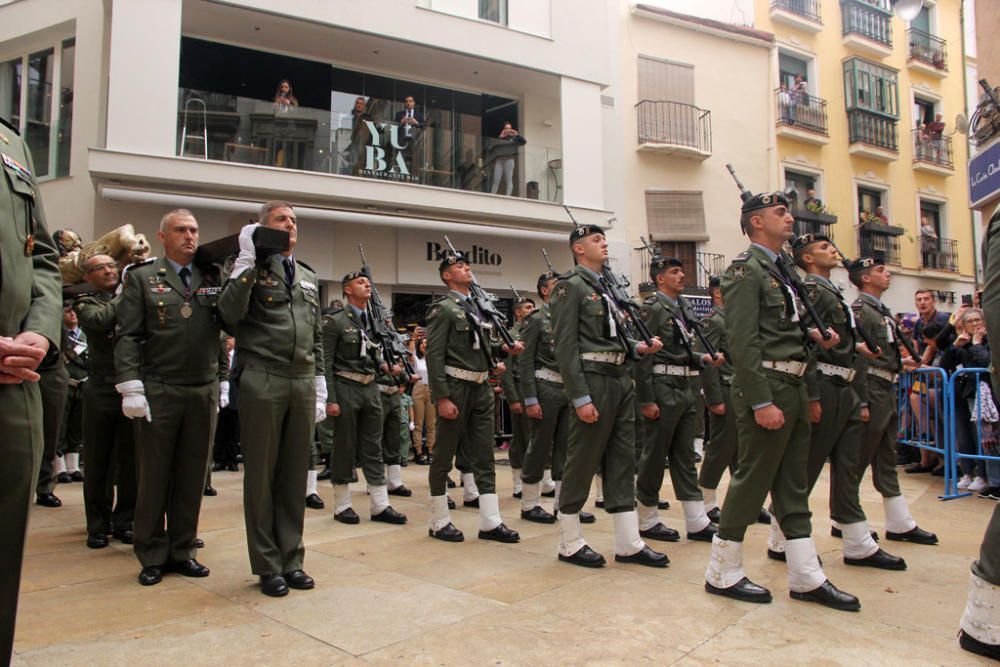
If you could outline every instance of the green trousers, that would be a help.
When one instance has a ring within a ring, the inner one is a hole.
[[[401,404],[398,392],[390,394],[380,392],[381,407],[382,413],[381,460],[384,465],[399,465],[403,459],[400,455],[401,445]]]
[[[318,436],[319,448],[320,453],[324,454],[328,454],[332,453],[334,434],[334,419],[330,417],[317,424],[316,428]]]
[[[898,429],[898,411],[896,386],[880,378],[869,376],[868,381],[870,420],[865,425],[857,476],[860,480],[870,464],[872,471],[872,478],[875,489],[884,497],[893,497],[901,495],[896,468],[897,433]]]
[[[693,443],[698,424],[697,399],[688,379],[683,377],[657,376],[653,380],[653,391],[661,415],[654,421],[637,414],[636,419],[642,421],[644,432],[643,451],[638,468],[637,491],[639,502],[648,507],[656,507],[664,475],[664,462],[669,459],[670,465],[669,471],[676,498],[681,501],[703,500],[697,481]]]
[[[302,568],[305,550],[302,539],[305,508],[305,492],[310,448],[313,442],[316,390],[314,377],[288,378],[248,364],[241,377],[239,399],[241,426],[241,443],[244,459],[244,507],[249,556],[253,575],[286,573]]]
[[[335,375],[336,395],[341,411],[340,415],[334,418],[334,439],[332,453],[332,466],[331,484],[350,484],[356,462],[360,462],[368,486],[380,486],[385,484],[385,471],[382,456],[382,443],[384,426],[383,405],[377,385],[373,382],[364,385]]]
[[[1000,502],[994,508],[990,522],[985,533],[980,552],[980,558],[972,564],[972,572],[993,585],[1000,586]]]
[[[738,435],[730,384],[721,384],[721,392],[725,409],[724,414],[718,415],[709,411],[710,440],[706,443],[698,481],[699,486],[706,489],[717,489],[724,473],[728,469],[731,474],[734,472],[738,455]]]
[[[4,407],[0,414],[0,426],[4,435],[0,440],[0,456],[3,462],[3,482],[0,486],[0,545],[0,664],[8,664],[11,659],[24,547],[31,503],[43,449],[42,404],[38,384],[24,383],[17,385],[0,385],[0,402]]]
[[[39,388],[41,393],[43,412],[43,428],[44,448],[40,463],[38,479],[36,486],[36,495],[51,494],[55,488],[56,480],[53,470],[53,461],[58,450],[63,421],[65,417],[68,389],[69,373],[61,362],[54,367],[40,372]]]
[[[136,449],[139,489],[135,512],[134,535],[134,550],[139,561],[144,567],[184,561],[194,558],[196,553],[195,543],[205,480],[205,469],[208,464],[216,421],[219,388],[216,382],[193,386],[180,386],[147,380],[144,384],[152,421],[138,418],[138,445]]]
[[[66,406],[60,436],[60,440],[57,450],[57,455],[68,453],[79,453],[82,448],[83,433],[82,428],[83,402],[83,384],[75,387],[70,386],[67,390]]]
[[[135,452],[135,425],[122,414],[121,397],[115,389],[111,378],[92,375],[84,386],[83,422],[85,467],[83,490],[88,533],[110,533],[113,529],[124,530],[132,527],[137,491]]]
[[[774,403],[784,414],[784,425],[776,430],[765,429],[756,424],[753,407],[746,402],[739,388],[739,376],[735,376],[732,388],[734,409],[739,437],[739,454],[737,466],[726,495],[719,524],[719,538],[742,543],[748,526],[756,523],[765,498],[770,493],[780,528],[788,540],[810,537],[811,533],[811,514],[809,510],[807,464],[809,455],[810,425],[807,415],[805,386],[799,378],[776,372],[767,372]]]
[[[695,417],[694,438],[705,438],[705,410],[706,406],[702,391],[702,379],[700,374],[689,378],[691,389],[695,397]]]
[[[539,405],[542,411],[542,419],[527,418],[529,423],[529,443],[523,459],[521,478],[524,483],[532,484],[541,483],[546,465],[551,459],[551,475],[553,480],[559,481],[563,479],[570,420],[573,409],[569,403],[562,386],[538,378],[536,383]]]
[[[460,453],[461,463],[459,470],[472,473],[480,494],[495,494],[494,433],[494,396],[492,387],[487,383],[478,384],[449,377],[447,379],[451,401],[456,405],[459,411],[458,418],[450,420],[437,415],[434,459],[429,468],[428,476],[431,496],[445,495],[447,477],[452,468],[452,462]]]
[[[850,524],[867,520],[859,498],[861,450],[864,425],[860,417],[860,401],[851,386],[842,379],[825,377],[821,373],[819,385],[822,410],[821,422],[812,425],[810,451],[808,465],[808,489],[811,493],[828,458],[831,466],[830,509],[831,518],[841,524]]]
[[[510,466],[515,469],[523,469],[525,454],[530,442],[530,436],[531,420],[525,413],[518,415],[511,412],[512,430],[512,436],[508,450],[508,454]]]
[[[635,500],[634,472],[635,468],[635,393],[634,384],[626,369],[621,367],[611,367],[603,372],[593,372],[585,366],[584,370],[592,401],[599,414],[598,422],[588,424],[580,420],[572,407],[568,437],[567,454],[559,502],[559,511],[566,514],[576,514],[584,507],[594,476],[599,470],[602,474],[606,512],[612,513],[633,511]]]

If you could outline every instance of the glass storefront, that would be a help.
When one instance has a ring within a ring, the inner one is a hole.
[[[561,163],[558,149],[523,142],[504,131],[506,122],[517,129],[520,109],[518,100],[439,87],[419,82],[344,69],[320,63],[185,37],[182,42],[178,112],[178,155],[428,185],[555,201],[561,192]]]

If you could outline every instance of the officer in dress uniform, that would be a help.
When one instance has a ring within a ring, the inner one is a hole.
[[[391,379],[384,376],[388,368],[381,355],[367,307],[371,294],[370,280],[359,270],[343,276],[342,287],[347,305],[324,318],[323,341],[326,382],[328,389],[325,414],[333,419],[332,480],[335,498],[334,518],[341,523],[356,524],[361,520],[352,507],[349,487],[356,459],[360,459],[369,492],[371,520],[396,524],[406,523],[406,517],[393,509],[389,502],[383,454],[383,442],[385,423],[380,386],[390,386],[394,395],[396,388]],[[397,409],[393,426],[396,430],[396,458],[398,454],[399,417]]]
[[[226,329],[236,337],[237,370],[240,375],[239,409],[241,420],[241,443],[244,459],[244,509],[251,569],[260,579],[261,592],[272,597],[286,596],[290,589],[312,589],[316,582],[303,571],[304,551],[303,536],[306,482],[315,424],[325,417],[327,387],[323,371],[322,326],[317,282],[313,270],[292,256],[297,238],[297,221],[292,205],[282,201],[272,201],[262,204],[258,223],[245,226],[239,234],[240,251],[217,305]],[[253,236],[258,225],[289,232],[289,250],[257,260]]]
[[[504,364],[497,359],[504,352],[520,354],[524,345],[518,342],[510,349],[498,344],[484,313],[469,295],[474,279],[468,259],[462,253],[445,255],[439,265],[439,276],[450,291],[430,304],[427,314],[427,346],[426,355],[431,395],[437,406],[437,436],[434,459],[429,468],[429,482],[431,498],[430,536],[444,541],[459,542],[465,540],[462,532],[451,523],[446,491],[448,475],[460,447],[464,464],[470,470],[479,493],[477,500],[480,518],[479,538],[509,543],[519,542],[519,535],[503,523],[495,490],[494,437],[494,393],[488,381],[491,372],[504,372]]]
[[[756,522],[761,506],[769,491],[780,526],[787,537],[786,550],[791,598],[811,601],[842,610],[860,610],[859,599],[834,587],[822,570],[811,535],[810,513],[806,491],[810,428],[806,407],[806,391],[802,380],[808,360],[807,339],[830,347],[838,342],[835,332],[828,330],[828,341],[817,328],[800,327],[800,305],[793,286],[794,269],[781,248],[791,237],[794,222],[782,193],[765,193],[745,198],[740,223],[752,246],[733,260],[721,283],[727,310],[726,329],[734,370],[732,398],[739,436],[739,463],[726,496],[705,577],[707,592],[750,602],[766,603],[772,600],[769,590],[750,581],[743,570],[742,543],[748,526]]]
[[[63,328],[60,344],[55,353],[49,354],[37,370],[41,377],[38,383],[42,398],[44,448],[39,468],[38,480],[36,484],[36,505],[53,508],[61,507],[62,501],[53,493],[56,481],[53,463],[56,457],[59,439],[62,428],[69,385],[69,375],[66,365],[65,351],[68,346],[67,333]]]
[[[524,463],[524,458],[529,439],[529,419],[525,413],[523,400],[520,391],[520,377],[519,364],[513,361],[500,378],[503,395],[510,409],[512,428],[512,435],[508,449],[508,454],[512,477],[514,498],[522,498],[522,482],[521,475]],[[522,296],[513,306],[515,321],[509,332],[515,340],[521,340],[525,319],[534,309],[535,303],[530,298]]]
[[[930,545],[938,543],[937,535],[917,527],[899,487],[896,463],[898,420],[896,381],[901,370],[913,370],[919,366],[919,362],[909,358],[902,360],[900,334],[892,312],[881,302],[881,297],[890,286],[891,274],[882,261],[872,258],[860,258],[851,265],[848,277],[861,293],[852,305],[855,320],[881,352],[872,360],[861,354],[858,361],[858,371],[854,384],[863,408],[867,408],[870,416],[864,427],[861,452],[856,473],[859,481],[870,464],[875,488],[883,497],[887,539]]]
[[[11,659],[24,543],[31,499],[43,449],[42,408],[36,369],[49,350],[57,348],[60,340],[60,281],[55,247],[47,229],[29,150],[15,129],[0,117],[0,156],[4,175],[0,180],[0,187],[4,192],[0,205],[0,400],[5,408],[0,413],[3,482],[0,486],[0,579],[0,664],[8,664]]]
[[[552,307],[553,333],[557,366],[573,409],[570,419],[566,460],[558,508],[561,537],[558,560],[586,567],[603,567],[606,559],[587,545],[582,535],[580,512],[589,494],[591,481],[598,470],[602,470],[605,510],[613,516],[616,561],[664,568],[668,562],[666,555],[650,549],[640,538],[635,503],[635,391],[627,359],[658,352],[663,344],[654,337],[652,345],[632,340],[623,328],[624,320],[602,277],[602,268],[608,257],[607,244],[602,229],[594,224],[574,228],[568,239],[576,268],[557,282]]]
[[[668,459],[672,485],[684,511],[687,537],[691,540],[710,542],[717,531],[707,515],[703,497],[697,483],[694,446],[700,403],[690,380],[706,365],[720,366],[725,356],[718,352],[714,358],[709,353],[695,352],[693,335],[687,312],[681,302],[685,276],[683,264],[674,257],[656,257],[650,264],[650,276],[657,290],[643,301],[642,316],[650,332],[664,342],[661,351],[645,357],[638,364],[636,388],[639,399],[644,438],[638,470],[637,487],[640,535],[645,538],[672,542],[680,540],[679,532],[662,523],[658,512],[659,492],[664,478],[664,464]]]
[[[114,352],[118,391],[122,397],[122,413],[137,423],[138,492],[135,512],[134,549],[142,568],[137,580],[144,586],[159,584],[165,571],[189,577],[207,577],[210,570],[195,559],[197,529],[208,461],[219,408],[219,382],[228,380],[228,367],[221,338],[221,323],[216,311],[221,287],[193,263],[199,237],[198,222],[189,210],[175,209],[162,217],[157,234],[164,248],[164,257],[128,267],[118,307]]]

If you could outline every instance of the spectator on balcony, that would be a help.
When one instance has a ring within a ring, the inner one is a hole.
[[[945,127],[942,113],[935,114],[935,120],[926,124],[926,133],[934,153],[934,160],[941,162],[943,153],[943,134]]]
[[[505,181],[505,195],[510,196],[513,192],[513,174],[519,146],[523,145],[527,142],[512,126],[510,121],[505,122],[497,140],[493,144],[490,149],[490,157],[494,164],[491,194],[497,194],[501,180]]]
[[[396,113],[395,117],[395,121],[403,130],[402,137],[408,140],[417,135],[416,130],[425,127],[425,121],[424,116],[415,106],[415,100],[413,96],[409,95],[404,98],[404,109]]]
[[[921,217],[920,237],[920,241],[923,264],[924,268],[938,268],[939,238],[938,234],[934,226],[925,215]]]
[[[282,79],[278,84],[273,101],[277,112],[284,113],[298,107],[299,103],[293,92],[292,85],[288,79]]]
[[[878,224],[888,225],[889,221],[884,211],[882,206],[877,206],[873,215],[875,220]]]
[[[779,110],[781,121],[786,124],[795,125],[795,111],[793,105],[793,100],[786,83],[782,82],[779,87],[778,98]]]
[[[930,154],[930,139],[927,133],[926,124],[918,122],[915,134],[915,140],[914,145],[916,159],[921,160],[927,159]]]
[[[824,211],[824,205],[821,199],[816,196],[816,190],[810,187],[807,191],[807,196],[804,202],[804,207],[808,210],[819,213]]]
[[[801,74],[795,75],[791,91],[792,99],[793,103],[800,105],[808,105],[809,99],[808,84]]]

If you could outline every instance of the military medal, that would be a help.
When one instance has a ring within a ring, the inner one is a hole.
[[[193,313],[193,310],[189,302],[184,302],[180,308],[180,314],[185,320],[191,317]]]
[[[161,327],[166,325],[166,309],[163,301],[159,301],[157,305],[157,311],[159,323]]]
[[[33,234],[29,234],[26,239],[24,252],[25,256],[32,256],[35,245],[35,238]]]

